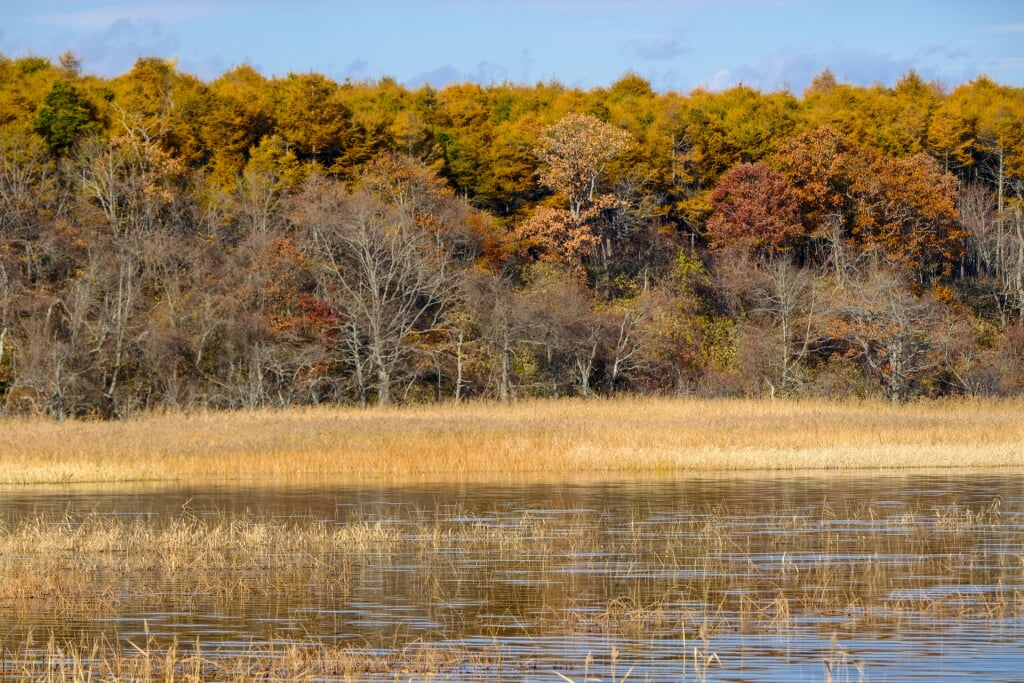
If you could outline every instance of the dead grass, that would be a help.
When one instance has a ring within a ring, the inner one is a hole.
[[[369,648],[318,644],[252,645],[225,653],[215,647],[204,649],[197,643],[183,643],[176,640],[165,645],[149,637],[126,648],[107,639],[98,639],[90,643],[60,642],[51,637],[44,643],[26,643],[23,649],[4,652],[10,658],[1,665],[0,678],[35,683],[199,683],[207,681],[221,681],[227,683],[291,683],[295,681],[320,680],[356,681],[418,676],[428,681],[460,667],[488,667],[491,663],[454,645],[416,645],[396,653],[384,654]]]
[[[868,505],[840,508],[839,518],[864,527],[860,534],[833,528],[834,516],[769,515],[778,525],[773,533],[755,533],[734,514],[704,505],[679,510],[679,518],[651,527],[635,520],[613,533],[597,511],[580,511],[567,519],[532,514],[500,524],[491,518],[423,519],[419,511],[409,509],[386,521],[282,521],[247,514],[181,515],[165,520],[92,514],[81,517],[32,518],[0,529],[0,616],[12,625],[43,614],[45,623],[72,613],[82,619],[118,612],[128,605],[138,612],[234,612],[239,604],[260,603],[317,604],[349,599],[386,574],[400,583],[390,587],[415,601],[427,596],[441,605],[466,599],[469,585],[512,609],[530,609],[547,626],[587,632],[655,631],[708,628],[723,620],[731,630],[778,630],[798,617],[842,614],[856,628],[872,627],[893,617],[932,612],[999,618],[1023,612],[1024,598],[1019,589],[1024,547],[1011,517],[1005,516],[997,499],[989,506],[914,507],[891,515]],[[532,585],[503,592],[487,580],[495,567],[517,567]],[[963,594],[935,577],[954,577],[966,585],[999,588]],[[657,574],[639,582],[628,579],[631,569],[620,564],[624,548],[633,567]],[[575,602],[578,595],[606,596],[609,602],[599,610]]]
[[[502,621],[489,625],[489,615],[522,615],[528,629],[560,636],[583,633],[642,639],[655,635],[682,638],[694,674],[721,666],[709,644],[721,634],[772,633],[787,638],[810,632],[875,633],[969,621],[991,623],[1019,619],[1024,612],[1020,562],[1024,552],[1014,512],[1004,512],[999,498],[986,505],[911,505],[895,511],[853,501],[840,508],[823,507],[818,515],[768,510],[763,518],[775,520],[771,533],[752,533],[747,512],[704,505],[680,507],[676,516],[652,528],[640,518],[610,526],[600,511],[579,510],[566,519],[530,514],[504,524],[466,514],[433,520],[412,509],[385,520],[280,520],[249,514],[192,515],[187,509],[170,519],[93,515],[28,519],[0,527],[0,622],[15,635],[0,659],[0,678],[40,681],[268,680],[378,680],[387,676],[445,680],[445,673],[496,671],[503,655],[457,645],[464,633],[500,634]],[[437,619],[453,618],[434,642],[384,634],[385,648],[277,639],[220,652],[216,644],[145,638],[124,639],[93,624],[71,640],[33,641],[33,625],[61,624],[70,617],[83,624],[126,610],[140,614],[272,612],[288,604],[335,605],[396,594],[400,587],[407,599],[428,601]],[[516,567],[531,585],[494,589],[493,571],[499,567]],[[482,605],[456,618],[458,602]],[[396,585],[375,583],[401,567]]]
[[[1024,401],[973,400],[925,402],[902,405],[874,402],[650,399],[630,398],[604,401],[561,400],[520,402],[508,405],[481,403],[377,409],[325,407],[274,411],[149,415],[121,422],[63,422],[11,419],[0,422],[0,483],[93,482],[302,478],[311,476],[398,477],[598,473],[721,472],[725,471],[1023,467],[1024,459]]]

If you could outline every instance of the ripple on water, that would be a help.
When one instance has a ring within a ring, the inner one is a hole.
[[[201,524],[220,519],[284,526],[298,533],[315,524],[337,531],[368,523],[383,531],[362,545],[319,550],[237,549],[211,577],[198,548],[172,572],[153,557],[148,569],[80,549],[55,555],[56,569],[88,565],[77,578],[104,603],[92,612],[85,598],[66,601],[49,592],[0,598],[0,621],[7,651],[3,672],[47,654],[46,632],[62,643],[104,638],[131,652],[134,645],[179,643],[184,652],[197,646],[209,658],[244,657],[265,645],[351,646],[396,663],[396,670],[372,674],[391,681],[407,659],[428,646],[455,652],[433,675],[441,680],[491,680],[499,675],[529,680],[619,679],[632,668],[629,680],[690,680],[706,668],[714,680],[734,681],[974,679],[1013,680],[1024,661],[1024,485],[1024,476],[1002,473],[998,476],[838,477],[564,483],[493,486],[272,487],[201,489],[4,489],[0,498],[0,522],[8,533],[49,518],[86,533],[96,516],[117,524],[164,528],[185,518]],[[30,567],[41,559],[29,549],[5,560],[10,568]]]

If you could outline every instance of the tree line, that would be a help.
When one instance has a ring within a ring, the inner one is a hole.
[[[326,403],[377,403],[629,393],[707,395],[882,396],[897,401],[922,396],[1019,394],[1024,384],[1024,91],[982,77],[948,90],[909,71],[895,86],[853,86],[822,71],[802,95],[751,89],[655,93],[643,78],[628,73],[608,87],[582,91],[556,82],[404,88],[391,79],[339,83],[315,72],[268,79],[244,64],[206,83],[161,58],[140,58],[129,72],[110,80],[82,73],[77,58],[68,52],[58,60],[0,57],[0,410],[9,414],[118,417],[153,409],[240,408]]]

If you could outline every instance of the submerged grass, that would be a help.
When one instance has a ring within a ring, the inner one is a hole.
[[[1006,511],[998,498],[985,505],[907,503],[898,507],[855,502],[801,509],[727,509],[716,504],[680,505],[672,518],[651,520],[643,509],[613,522],[596,509],[500,518],[448,509],[446,516],[413,508],[390,509],[387,518],[278,519],[252,514],[195,514],[186,508],[171,518],[93,514],[36,517],[0,526],[0,635],[5,651],[0,659],[0,678],[29,681],[372,680],[495,680],[522,668],[515,680],[552,680],[557,671],[530,672],[531,661],[500,649],[508,625],[538,641],[598,637],[600,642],[672,638],[682,647],[683,680],[700,680],[723,665],[715,644],[744,634],[771,635],[787,640],[947,627],[956,623],[1011,623],[1024,616],[1024,540],[1019,533],[1019,511]],[[306,639],[269,631],[244,644],[190,640],[162,623],[160,633],[126,634],[103,618],[115,614],[237,614],[241,609],[251,617],[286,614]],[[338,633],[337,624],[316,621],[353,604],[396,608],[395,626],[373,626],[381,642],[323,640],[317,634]],[[858,668],[839,650],[825,662],[829,675]],[[434,626],[406,633],[397,621],[427,614]],[[614,652],[611,668],[595,678],[565,673],[574,680],[616,680]],[[492,649],[467,646],[473,640],[496,643]]]
[[[455,646],[416,644],[398,652],[383,654],[370,648],[347,645],[335,646],[320,643],[251,645],[225,653],[216,647],[205,648],[199,643],[174,640],[164,645],[151,636],[128,646],[103,638],[88,642],[62,642],[50,636],[44,643],[27,642],[26,647],[2,652],[4,657],[0,667],[0,679],[45,683],[198,683],[209,681],[228,683],[249,683],[256,681],[275,683],[316,680],[324,681],[395,680],[429,680],[461,668],[487,669],[494,666],[490,659]]]
[[[571,517],[525,516],[501,525],[491,518],[429,519],[417,510],[378,521],[281,521],[247,514],[181,515],[170,520],[90,514],[82,517],[36,518],[0,528],[0,615],[6,623],[52,623],[69,614],[84,619],[120,611],[125,606],[142,613],[231,613],[237,605],[341,605],[377,592],[416,607],[464,603],[482,611],[448,610],[450,619],[472,620],[476,630],[485,632],[496,613],[564,631],[613,633],[719,629],[760,631],[789,628],[796,619],[823,616],[854,629],[919,617],[994,618],[1024,614],[1024,541],[1018,533],[1017,515],[1004,515],[997,502],[977,509],[957,505],[883,513],[870,506],[840,510],[841,518],[861,531],[854,533],[832,527],[833,517],[780,514],[760,518],[772,521],[766,530],[713,506],[680,509],[678,518],[651,525],[638,518],[611,529],[598,512],[580,511]]]
[[[437,477],[508,476],[529,474],[707,472],[822,469],[979,468],[1024,466],[1024,401],[968,400],[906,403],[625,398],[605,401],[558,400],[517,402],[512,404],[474,403],[367,409],[328,407],[268,411],[149,415],[118,422],[54,422],[35,419],[8,419],[0,423],[0,484],[290,478],[336,475],[350,477]]]

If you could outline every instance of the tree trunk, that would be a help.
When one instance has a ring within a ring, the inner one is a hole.
[[[463,356],[462,349],[464,342],[464,333],[460,329],[458,336],[458,340],[456,344],[456,379],[454,393],[454,398],[456,403],[461,402],[461,390],[463,382]]]
[[[508,401],[510,397],[510,362],[511,350],[507,327],[506,327],[503,338],[501,353],[501,373],[499,385],[499,400],[504,403]]]

